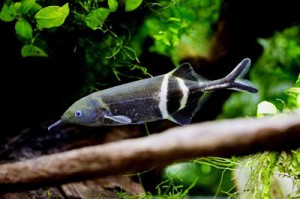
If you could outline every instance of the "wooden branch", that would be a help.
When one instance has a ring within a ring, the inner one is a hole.
[[[200,123],[182,127],[178,127],[167,130],[159,134],[154,134],[150,136],[141,138],[124,140],[97,146],[92,146],[51,155],[44,156],[34,159],[19,162],[0,165],[0,190],[10,191],[14,191],[21,188],[29,188],[54,185],[62,183],[96,177],[101,177],[139,171],[180,161],[198,157],[209,156],[218,156],[223,157],[235,155],[245,155],[265,150],[281,150],[294,149],[300,146],[300,114],[292,114],[286,117],[282,117],[257,119],[237,119]]]

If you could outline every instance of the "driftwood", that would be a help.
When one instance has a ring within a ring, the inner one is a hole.
[[[139,183],[133,181],[127,176],[111,176],[109,177],[90,180],[79,182],[64,184],[60,186],[50,187],[44,187],[33,190],[12,193],[8,193],[0,195],[0,199],[16,199],[33,198],[44,199],[48,198],[63,199],[98,199],[96,198],[107,199],[120,198],[115,190],[125,193],[129,195],[139,195],[145,192],[145,191]],[[1,190],[2,192],[7,190]]]
[[[172,128],[161,133],[141,138],[131,139],[95,146],[86,147],[56,154],[48,155],[25,161],[0,165],[0,190],[13,191],[20,189],[56,185],[63,183],[98,177],[104,177],[135,172],[180,161],[198,157],[209,156],[219,156],[226,157],[234,155],[245,155],[254,153],[265,150],[283,150],[294,149],[300,146],[300,114],[292,114],[286,117],[274,117],[259,119],[241,119],[207,122],[181,127]]]
[[[22,130],[18,135],[8,138],[0,148],[0,164],[17,162],[35,158],[45,155],[57,153],[87,146],[97,145],[121,140],[141,136],[142,130],[146,128],[142,126],[126,126],[110,128],[91,128],[80,126],[76,126],[72,125],[57,129],[53,132],[49,133],[46,128],[51,121],[33,127]],[[49,187],[42,186],[24,190],[25,187],[18,187],[19,192],[9,193],[11,189],[0,188],[0,199],[22,198],[55,198],[60,199],[71,198],[78,199],[97,198],[106,199],[119,198],[117,191],[131,195],[138,195],[144,193],[145,191],[142,185],[134,181],[134,176],[120,176],[110,176],[103,178],[98,178],[79,182],[75,182]]]

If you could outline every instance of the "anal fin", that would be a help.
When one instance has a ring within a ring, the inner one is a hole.
[[[191,121],[194,116],[200,109],[205,102],[207,100],[211,93],[210,92],[206,92],[204,93],[203,93],[199,100],[193,100],[192,102],[188,103],[186,107],[178,111],[170,116],[169,117],[168,119],[180,125],[187,125],[191,123]]]

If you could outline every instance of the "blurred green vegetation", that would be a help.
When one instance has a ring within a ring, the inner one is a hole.
[[[253,65],[250,72],[250,80],[258,86],[259,91],[258,95],[251,95],[247,93],[234,93],[227,102],[223,105],[223,112],[218,118],[231,118],[243,116],[255,116],[257,108],[257,104],[261,101],[266,100],[272,102],[281,111],[287,108],[291,108],[298,107],[294,97],[291,97],[292,94],[289,89],[294,86],[300,71],[300,26],[293,26],[280,32],[276,32],[271,38],[261,38],[257,40],[263,47],[263,53],[257,61]],[[299,87],[299,84],[295,85]]]
[[[205,56],[208,52],[209,45],[213,31],[213,26],[217,23],[219,16],[219,11],[221,3],[221,0],[207,1],[208,0],[202,1],[192,0],[184,1],[176,0],[170,1],[166,0],[162,0],[157,3],[148,3],[152,11],[151,15],[147,17],[141,26],[139,31],[135,38],[133,38],[134,43],[133,44],[134,48],[139,54],[144,49],[140,45],[146,37],[150,37],[154,39],[154,43],[151,47],[150,51],[155,52],[171,57],[175,65],[178,65],[180,59],[188,49],[196,52]]]
[[[44,57],[51,56],[51,50],[47,42],[47,35],[55,34],[58,30],[68,32],[71,34],[79,34],[78,42],[73,51],[83,50],[85,55],[86,65],[86,82],[81,92],[81,95],[87,94],[96,88],[101,88],[108,85],[103,84],[99,85],[108,75],[113,74],[116,79],[120,81],[122,77],[135,79],[139,79],[151,76],[147,71],[147,68],[141,65],[138,58],[144,50],[144,42],[145,38],[151,38],[155,41],[150,50],[169,57],[173,60],[174,64],[178,64],[183,52],[188,47],[196,52],[207,53],[208,44],[212,33],[212,26],[217,22],[221,0],[206,1],[188,0],[190,1],[172,0],[146,1],[138,0],[128,0],[124,1],[110,0],[78,0],[71,3],[65,3],[53,1],[35,0],[6,0],[0,12],[0,20],[9,23],[15,23],[16,30],[16,35],[24,45],[20,51],[23,57]],[[138,19],[130,13],[134,11],[139,12],[139,17]]]
[[[194,162],[179,163],[171,165],[165,169],[164,174],[164,178],[171,180],[177,185],[180,184],[182,185],[182,189],[187,189],[191,184],[194,187],[189,188],[189,193],[193,195],[194,194],[199,194],[199,192],[203,195],[210,195],[208,196],[217,195],[225,195],[225,193],[229,193],[235,191],[234,184],[231,180],[231,173],[234,166],[236,162],[236,158],[227,159],[223,158],[213,157],[206,158],[200,158],[193,161]]]

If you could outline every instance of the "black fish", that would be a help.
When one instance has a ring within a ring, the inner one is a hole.
[[[48,131],[59,124],[71,123],[89,126],[108,126],[117,125],[138,124],[165,119],[168,119],[181,125],[185,125],[190,124],[192,118],[200,108],[209,94],[213,91],[220,89],[230,89],[250,92],[251,93],[257,93],[258,91],[249,81],[242,79],[249,69],[251,61],[248,57],[241,61],[231,73],[225,77],[221,79],[211,81],[207,80],[196,73],[194,71],[190,64],[186,63],[166,74],[117,86],[104,90],[96,92],[82,98],[74,103],[62,116],[60,120],[48,127]]]

